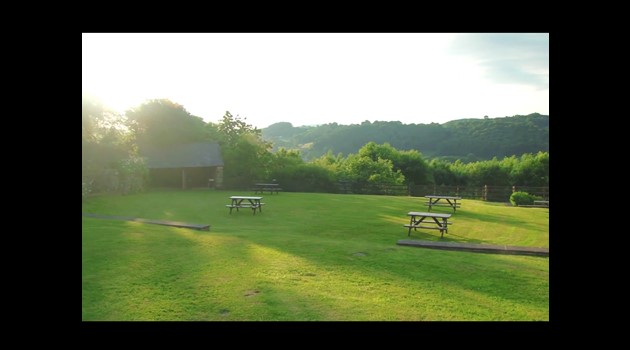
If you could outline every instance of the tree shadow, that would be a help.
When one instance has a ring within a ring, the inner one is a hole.
[[[147,292],[163,303],[168,303],[187,293],[199,293],[194,296],[204,300],[213,300],[216,290],[226,289],[230,280],[252,278],[251,284],[269,280],[264,277],[273,269],[281,270],[294,283],[305,283],[316,276],[303,276],[292,270],[292,266],[277,265],[272,258],[261,263],[254,258],[249,247],[256,245],[297,258],[323,271],[334,271],[339,279],[359,276],[375,283],[398,285],[410,291],[412,299],[414,289],[444,295],[444,302],[435,308],[453,308],[455,314],[461,315],[447,296],[456,292],[460,301],[465,296],[485,295],[497,301],[483,307],[496,308],[525,305],[548,300],[548,285],[540,280],[548,277],[548,260],[535,260],[546,258],[499,256],[490,254],[427,249],[397,246],[396,240],[411,239],[493,244],[479,239],[463,236],[450,228],[442,240],[438,230],[412,230],[410,238],[402,225],[408,221],[398,206],[388,204],[388,210],[379,209],[368,214],[354,206],[341,214],[305,201],[299,205],[289,203],[280,209],[286,194],[264,200],[269,202],[261,214],[255,216],[248,212],[229,215],[225,209],[227,193],[220,197],[193,201],[202,208],[188,214],[193,222],[210,222],[211,232],[177,229],[166,229],[179,237],[171,251],[154,249],[156,242],[128,247],[130,255],[136,249],[142,249],[147,266],[155,264],[161,269],[142,274],[136,282],[145,285],[168,285],[174,290],[166,291],[154,288]],[[207,280],[203,275],[189,272],[177,278],[182,273],[178,266],[183,263],[180,259],[190,259],[200,264],[218,264],[225,267],[225,281]],[[462,219],[479,224],[498,221],[521,225],[528,224],[508,215],[458,211],[453,217],[456,227],[458,220]],[[209,307],[207,319],[223,317],[230,308],[218,302]],[[276,286],[266,283],[262,292],[277,293],[268,306],[281,302],[281,295],[292,291],[272,291],[275,287],[283,290],[287,286]],[[205,245],[204,240],[209,234],[230,242],[220,246]],[[151,210],[163,212],[181,211],[181,200],[167,206]],[[315,292],[315,296],[298,295],[293,298],[301,308],[308,304],[309,298],[319,298]],[[355,203],[369,209],[385,200],[377,197],[370,197],[371,204]],[[336,215],[348,216],[348,220],[329,224],[327,218]],[[229,253],[218,258],[212,252],[216,249],[228,249]],[[330,312],[330,305],[321,307],[322,313],[310,313],[318,317]],[[391,221],[397,215],[401,215],[399,224]],[[258,274],[251,274],[251,269],[257,269]],[[175,310],[185,309],[190,305],[184,305]],[[178,214],[177,220],[186,221]],[[211,216],[202,213],[211,210]],[[471,299],[471,305],[478,302]],[[209,220],[199,220],[200,216]],[[255,296],[245,300],[254,300]]]

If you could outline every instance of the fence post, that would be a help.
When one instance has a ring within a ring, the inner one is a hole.
[[[512,187],[512,193],[516,192],[516,187],[514,184]]]
[[[487,197],[488,187],[487,185],[484,185],[483,192],[482,191],[482,196],[484,201],[487,201]]]

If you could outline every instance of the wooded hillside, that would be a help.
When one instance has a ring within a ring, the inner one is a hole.
[[[377,121],[373,122],[366,121],[360,124],[344,125],[333,123],[316,126],[304,126],[294,127],[291,123],[285,122],[275,123],[261,130],[264,139],[273,143],[274,151],[282,147],[291,150],[300,150],[305,160],[317,158],[331,150],[334,155],[341,153],[345,155],[357,152],[362,146],[371,141],[380,144],[386,142],[398,150],[418,150],[426,157],[443,159],[452,161],[459,159],[465,162],[490,159],[494,157],[501,158],[507,156],[549,151],[549,116],[535,113],[527,115],[516,115],[512,117],[456,120],[441,124],[404,124],[398,121],[388,122]]]

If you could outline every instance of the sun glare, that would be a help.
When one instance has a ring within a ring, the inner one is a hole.
[[[97,98],[107,107],[120,113],[140,105],[149,99],[168,99],[185,107],[187,111],[208,121],[219,120],[225,111],[248,117],[248,121],[261,128],[280,121],[289,121],[296,125],[308,125],[335,122],[342,124],[358,123],[365,120],[397,120],[405,123],[432,122],[442,123],[454,119],[488,116],[493,117],[539,112],[548,115],[548,89],[539,89],[540,84],[548,83],[548,65],[544,66],[544,51],[538,52],[531,61],[512,60],[512,50],[520,41],[501,43],[493,36],[466,37],[452,47],[459,34],[328,34],[222,34],[84,33],[82,37],[82,94]],[[489,57],[488,47],[495,49]]]
[[[154,98],[143,92],[152,90],[148,87],[139,86],[131,81],[124,78],[124,74],[118,74],[120,79],[111,78],[104,75],[99,76],[99,70],[93,72],[83,73],[82,92],[83,96],[97,99],[105,106],[117,112],[123,113],[128,109],[139,105],[147,99]],[[145,95],[142,97],[138,96]]]
[[[155,82],[157,75],[151,64],[145,61],[147,57],[141,57],[131,54],[126,54],[124,48],[117,46],[115,42],[104,40],[93,42],[84,38],[83,43],[82,72],[82,94],[97,99],[106,106],[121,113],[142,103],[147,99],[160,98],[153,95],[157,92]]]

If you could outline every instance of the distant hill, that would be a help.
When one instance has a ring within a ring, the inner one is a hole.
[[[300,150],[306,160],[317,158],[331,150],[334,155],[341,153],[345,156],[351,153],[357,153],[362,146],[371,141],[381,144],[387,142],[399,150],[418,149],[426,158],[440,158],[450,160],[460,159],[464,161],[483,160],[527,153],[535,153],[539,151],[549,151],[549,116],[535,113],[527,115],[517,115],[510,117],[486,119],[463,119],[451,121],[441,124],[404,124],[400,122],[385,122],[377,121],[373,123],[366,121],[360,124],[342,125],[333,123],[317,126],[306,126],[294,127],[291,123],[285,122],[275,123],[261,130],[264,139],[273,142],[275,151],[281,147]]]

